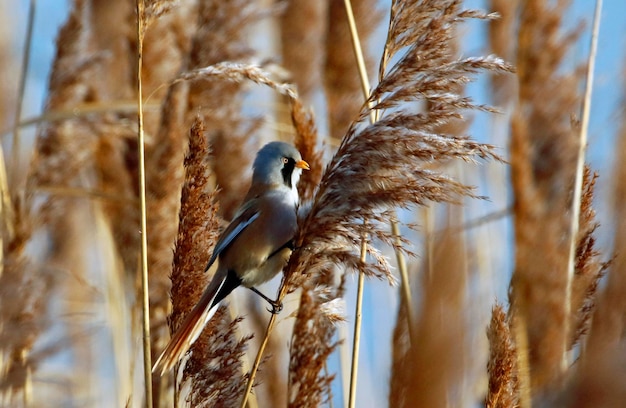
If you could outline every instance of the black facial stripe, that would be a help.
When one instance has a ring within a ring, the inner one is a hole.
[[[294,170],[296,164],[295,160],[291,158],[287,158],[287,163],[284,163],[283,168],[282,166],[281,172],[283,179],[284,184],[289,188],[293,188],[292,187],[291,177]]]

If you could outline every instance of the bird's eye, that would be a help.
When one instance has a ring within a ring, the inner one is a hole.
[[[282,158],[282,163],[285,164],[287,164],[289,161],[289,159],[285,157]]]

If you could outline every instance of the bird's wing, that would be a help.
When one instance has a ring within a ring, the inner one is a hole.
[[[156,362],[153,367],[153,373],[160,372],[161,376],[174,366],[184,355],[199,336],[215,312],[220,301],[235,288],[240,285],[241,281],[234,272],[219,267],[215,275],[203,293],[199,301],[187,315]],[[253,198],[245,203],[239,210],[216,244],[212,255],[205,270],[209,269],[218,257],[236,238],[242,231],[253,223],[261,215],[257,204],[258,198]]]
[[[219,268],[215,275],[203,293],[199,301],[187,315],[174,334],[154,365],[152,371],[154,373],[158,372],[162,375],[173,367],[179,361],[197,339],[217,309],[219,302],[235,288],[240,285],[241,281],[236,276],[233,272],[228,272]]]
[[[259,217],[260,213],[258,206],[257,207],[258,198],[254,198],[246,202],[238,211],[232,221],[223,233],[216,244],[212,255],[204,271],[208,271],[218,257],[233,241],[243,230],[251,224]]]

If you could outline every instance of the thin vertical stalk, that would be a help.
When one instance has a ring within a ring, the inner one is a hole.
[[[577,238],[579,230],[580,206],[582,193],[585,156],[588,135],[588,131],[595,64],[602,6],[602,0],[596,0],[592,33],[590,41],[590,51],[587,68],[585,94],[583,102],[581,126],[580,132],[573,197],[572,202],[571,215],[569,251],[567,274],[567,281],[565,301],[565,330],[566,334],[561,365],[561,370],[564,374],[569,365],[568,352],[568,343],[570,339],[570,322],[572,290],[576,260],[576,250]]]
[[[401,244],[401,235],[397,218],[393,218],[391,222],[391,228],[395,241],[396,248],[394,248],[397,263],[401,278],[401,287],[402,293],[401,300],[404,304],[407,317],[409,340],[412,341],[416,338],[414,322],[415,322],[412,307],[412,297],[408,274],[408,270],[404,253],[398,248]]]
[[[144,375],[145,405],[148,408],[152,408],[153,402],[152,403],[151,356],[149,309],[148,272],[146,220],[146,187],[145,164],[144,137],[142,87],[143,40],[144,38],[144,16],[145,8],[143,0],[137,0],[137,36],[138,40],[137,47],[137,87],[138,93],[137,97],[138,119],[138,148],[139,186],[141,222],[141,274],[142,308],[143,317],[142,321],[143,343]]]
[[[400,251],[399,246],[401,242],[400,238],[399,225],[395,216],[391,222],[391,227],[396,243],[395,252],[399,271],[401,276],[402,294],[401,299],[405,305],[410,340],[414,339],[413,317],[411,305],[412,303],[407,269],[404,254]],[[361,325],[362,297],[363,293],[364,279],[363,273],[359,272],[357,291],[357,299],[355,315],[354,338],[350,381],[349,402],[349,408],[354,407],[355,401],[356,385],[358,362],[358,354]],[[353,46],[355,56],[361,81],[363,94],[366,101],[369,100],[370,94],[369,80],[365,62],[352,7],[350,0],[344,0]],[[370,119],[371,123],[375,123],[379,117],[379,110],[372,110],[370,114]],[[365,262],[366,248],[365,237],[361,249],[361,254],[362,262]],[[387,61],[387,47],[385,47],[385,53],[383,57],[383,61]],[[381,64],[380,76],[382,77],[384,72],[384,64]]]
[[[15,112],[13,133],[11,161],[11,180],[13,184],[16,192],[20,190],[15,187],[19,173],[21,139],[20,134],[20,123],[22,112],[26,81],[27,76],[30,63],[30,55],[36,6],[36,0],[30,0],[27,24],[27,29],[24,50],[22,57],[22,61],[20,79]]]
[[[351,3],[351,0],[344,0],[348,21],[355,57],[357,61],[357,66],[361,82],[364,99],[367,101],[370,95],[370,91],[369,80],[363,53]],[[371,121],[375,123],[376,119],[375,112],[372,110],[371,117]]]
[[[358,370],[360,343],[360,338],[362,319],[362,304],[364,284],[364,272],[360,271],[359,273],[355,311],[354,333],[351,363],[351,369],[348,408],[354,408],[356,405],[356,393]],[[362,239],[361,248],[361,256],[360,260],[363,265],[366,261],[367,247],[367,239],[364,235]]]
[[[266,348],[269,341],[270,333],[271,333],[276,322],[277,315],[276,313],[272,313],[258,352],[250,372],[250,375],[248,379],[240,407],[241,408],[246,408],[251,390],[263,356],[265,348]],[[278,297],[278,299],[282,299],[281,294],[285,292],[283,292],[282,288],[286,286],[281,285],[281,292]]]
[[[360,339],[362,316],[362,301],[364,286],[364,272],[359,270],[359,275],[357,287],[357,294],[355,310],[355,319],[353,335],[353,345],[351,359],[351,364],[348,405],[349,408],[354,408],[356,403],[356,392],[360,343]],[[370,96],[369,81],[360,41],[350,0],[344,0],[354,52],[361,81],[364,98],[367,102]],[[363,264],[366,260],[367,250],[366,237],[363,235],[360,250],[360,259]],[[370,120],[373,124],[377,119],[377,113],[372,110],[370,113]]]
[[[527,327],[525,321],[525,317],[520,313],[515,311],[510,319],[511,319],[516,346],[517,351],[516,355],[519,387],[519,404],[520,408],[531,408],[532,404],[531,399],[531,385],[530,376]],[[516,307],[515,305],[511,305],[511,307]]]

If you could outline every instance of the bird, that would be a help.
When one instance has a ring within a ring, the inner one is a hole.
[[[237,287],[242,286],[249,288],[272,305],[272,313],[278,313],[283,306],[277,301],[273,301],[256,289],[256,286],[269,280],[280,272],[287,263],[293,249],[293,241],[297,226],[297,211],[299,203],[299,195],[296,187],[303,170],[310,170],[309,164],[303,160],[300,153],[293,145],[283,142],[270,142],[259,150],[253,164],[253,172],[250,187],[242,203],[230,223],[220,236],[206,267],[205,272],[217,261],[217,270],[195,306],[186,316],[153,366],[152,372],[163,375],[179,362],[197,339],[212,317],[221,301]]]

